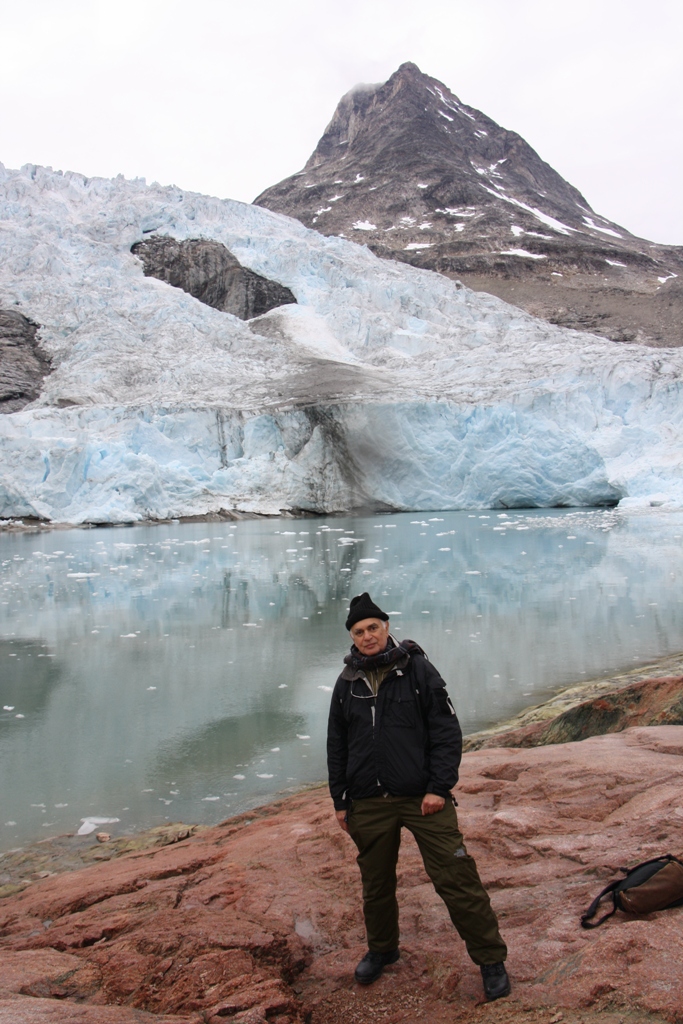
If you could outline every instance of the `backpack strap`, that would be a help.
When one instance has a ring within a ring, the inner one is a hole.
[[[396,643],[399,646],[409,654],[416,652],[420,654],[429,662],[429,659],[422,647],[416,642],[410,639],[406,639]]]
[[[616,913],[617,907],[615,895],[614,891],[620,883],[620,879],[612,882],[602,890],[600,894],[596,897],[581,917],[581,926],[586,929],[596,928]],[[598,921],[590,923],[597,912],[598,907],[601,901],[607,894],[612,894],[613,909],[603,916]]]

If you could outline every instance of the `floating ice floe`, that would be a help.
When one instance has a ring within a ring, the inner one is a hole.
[[[99,825],[118,823],[120,819],[116,817],[107,817],[93,816],[80,819],[82,823],[77,832],[78,835],[87,835],[95,831]]]

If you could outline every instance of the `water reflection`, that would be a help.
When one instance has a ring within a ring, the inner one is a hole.
[[[45,653],[44,646],[35,640],[21,638],[11,641],[0,638],[0,695],[5,711],[0,717],[0,736],[13,728],[17,715],[28,718],[31,723],[39,721],[46,710],[51,696],[59,684],[62,677],[61,665],[54,663],[53,656]]]
[[[267,764],[261,753],[278,754],[282,751],[276,745],[283,737],[304,733],[306,725],[304,716],[274,708],[260,710],[210,723],[179,742],[162,743],[150,771],[150,779],[161,788],[169,785],[178,786],[186,799],[191,794],[201,800],[209,788],[220,793],[228,787],[238,795],[243,787],[235,787],[235,775],[243,775],[243,769],[250,765]],[[282,769],[281,758],[271,757],[269,767]],[[254,774],[257,778],[262,775],[274,778],[274,774],[264,771]],[[287,778],[279,770],[280,783]],[[266,785],[262,787],[267,791],[272,788]]]
[[[119,817],[124,830],[167,820],[216,821],[285,789],[324,777],[324,737],[329,695],[348,641],[343,626],[350,596],[365,589],[390,613],[393,632],[417,639],[446,678],[466,732],[509,715],[555,688],[683,648],[681,572],[682,514],[578,511],[384,516],[100,529],[29,535],[0,535],[0,707],[0,752],[0,845],[4,848],[51,833],[74,830],[83,816],[98,814]]]

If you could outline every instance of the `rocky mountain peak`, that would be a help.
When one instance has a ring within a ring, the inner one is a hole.
[[[682,344],[683,260],[679,249],[645,242],[593,211],[584,196],[547,163],[519,134],[502,127],[482,112],[462,102],[448,87],[407,61],[383,84],[356,86],[342,97],[332,118],[304,169],[263,192],[254,203],[291,216],[327,235],[337,234],[367,244],[377,254],[457,277],[475,289],[492,292],[551,322],[604,334],[616,340],[663,344]]]
[[[357,86],[342,98],[332,119],[305,168],[308,172],[324,165],[338,165],[346,171],[350,162],[373,160],[375,170],[393,174],[397,166],[431,176],[430,188],[438,202],[470,200],[482,202],[481,190],[488,184],[499,192],[504,181],[533,198],[540,195],[559,207],[570,206],[570,216],[576,217],[591,211],[586,200],[530,148],[519,135],[501,128],[483,113],[462,103],[444,84],[424,74],[414,63],[403,63],[385,84]],[[459,187],[454,191],[452,178],[454,167],[459,168]],[[423,195],[426,207],[431,208],[430,195]],[[463,180],[470,183],[463,196]]]

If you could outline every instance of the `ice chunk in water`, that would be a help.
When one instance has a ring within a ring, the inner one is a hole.
[[[87,835],[95,831],[98,825],[118,823],[120,819],[116,817],[108,817],[92,816],[80,819],[82,823],[77,832],[78,835]]]

